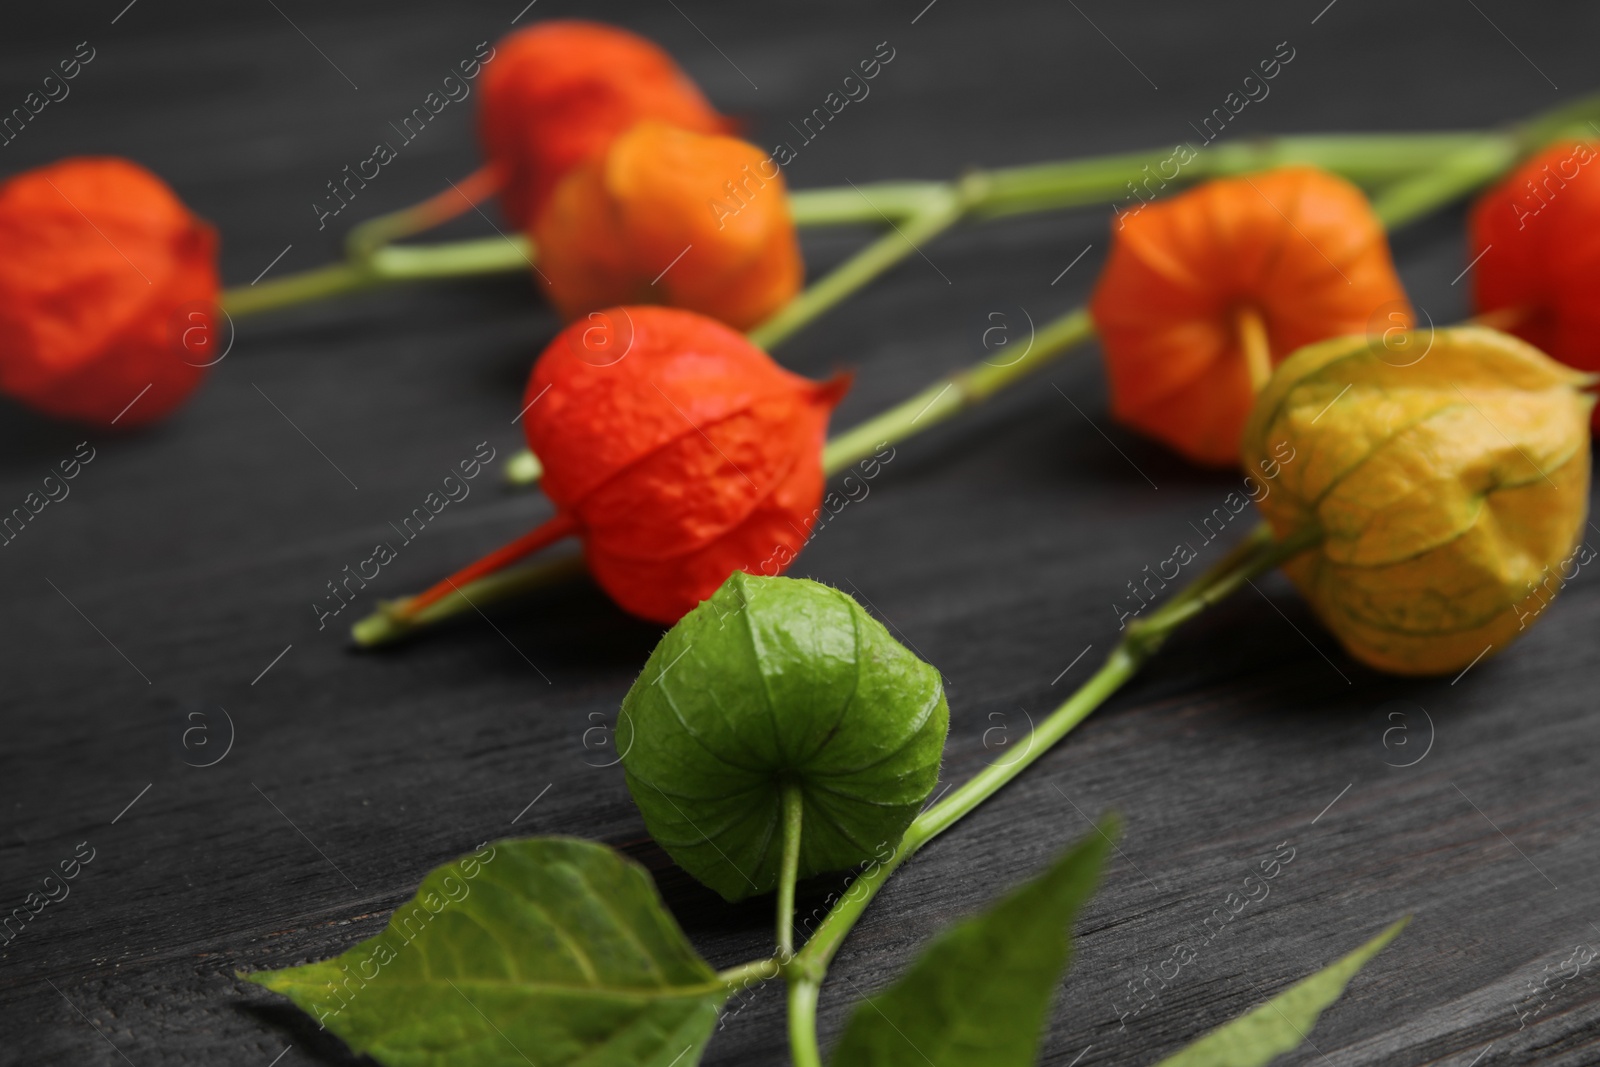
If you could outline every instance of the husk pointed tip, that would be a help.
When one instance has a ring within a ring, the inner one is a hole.
[[[352,624],[350,628],[351,639],[358,649],[371,649],[395,642],[407,635],[414,629],[414,624],[400,615],[397,610],[405,601],[380,601],[377,610]]]
[[[849,370],[841,370],[824,381],[813,383],[812,397],[814,402],[831,410],[838,405],[853,386],[856,372]]]

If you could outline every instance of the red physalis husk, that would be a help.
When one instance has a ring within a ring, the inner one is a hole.
[[[701,134],[729,133],[733,125],[716,112],[668,54],[650,41],[619,28],[581,20],[552,20],[514,32],[497,43],[493,59],[484,68],[479,126],[485,150],[502,183],[501,209],[518,228],[530,226],[558,181],[576,164],[603,154],[615,138],[643,119],[652,119]]]
[[[1485,322],[1515,334],[1560,361],[1581,370],[1600,371],[1600,143],[1567,140],[1556,143],[1527,161],[1477,202],[1470,217],[1471,262],[1476,307]]]
[[[1383,327],[1411,324],[1410,307],[1389,253],[1383,226],[1358,188],[1341,178],[1308,166],[1294,166],[1212,182],[1146,206],[1120,220],[1091,304],[1107,367],[1113,412],[1120,421],[1167,444],[1195,462],[1215,466],[1236,464],[1242,431],[1256,395],[1273,368],[1306,343],[1368,330],[1376,317]]]
[[[48,414],[100,426],[133,427],[160,419],[181,404],[199,383],[208,363],[219,284],[214,231],[186,208],[159,178],[133,163],[118,158],[76,158],[24,172],[0,184],[0,391]]]
[[[714,320],[679,309],[634,305],[594,313],[558,334],[536,363],[524,397],[526,440],[544,465],[543,489],[559,510],[551,521],[406,603],[402,615],[413,615],[434,601],[567,535],[580,537],[592,576],[622,608],[644,618],[671,624],[709,596],[736,570],[770,575],[782,572],[808,538],[824,491],[821,452],[831,411],[849,386],[845,375],[820,384],[785,371],[742,335]]]

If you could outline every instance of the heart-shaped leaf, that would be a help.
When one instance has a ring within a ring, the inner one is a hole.
[[[884,994],[867,998],[855,1009],[832,1061],[832,1067],[1001,1067],[1032,1067],[1047,1012],[1070,953],[1070,928],[1077,911],[1094,891],[1116,825],[1108,821],[1038,877],[980,916],[961,922],[938,937],[906,975]]]
[[[384,931],[331,960],[246,977],[288,997],[357,1050],[391,1067],[681,1067],[696,1063],[728,992],[714,970],[696,953],[664,907],[645,869],[602,846],[564,837],[504,840],[429,873],[413,900],[399,908]]]

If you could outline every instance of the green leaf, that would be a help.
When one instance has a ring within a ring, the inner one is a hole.
[[[602,846],[563,837],[503,840],[429,873],[413,900],[396,911],[385,931],[329,961],[245,976],[288,997],[354,1048],[391,1067],[660,1067],[696,1063],[728,992],[714,970],[697,955],[662,903],[645,869]]]
[[[1399,933],[1409,921],[1408,917],[1397,921],[1372,940],[1335,963],[1305,979],[1240,1018],[1223,1025],[1175,1055],[1160,1062],[1156,1067],[1258,1067],[1299,1046],[1319,1019],[1321,1013],[1341,995],[1356,972]]]
[[[983,915],[962,922],[943,933],[901,979],[886,992],[857,1005],[831,1062],[832,1067],[995,1067],[1031,1067],[1052,1000],[1070,953],[1070,929],[1077,911],[1094,891],[1116,824],[1109,819],[1039,877],[1007,897]]]
[[[652,835],[684,869],[731,901],[769,891],[776,886],[781,850],[782,788],[797,785],[803,802],[799,878],[887,858],[937,783],[949,712],[938,673],[899,643],[848,595],[816,582],[736,573],[665,635],[624,700],[616,733],[629,787]]]

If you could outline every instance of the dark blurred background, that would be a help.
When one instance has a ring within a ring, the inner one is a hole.
[[[687,879],[646,837],[605,743],[617,704],[658,635],[579,583],[379,655],[349,652],[342,624],[318,631],[310,604],[485,439],[501,457],[359,603],[416,589],[549,514],[542,497],[499,488],[528,367],[557,324],[521,275],[389,290],[241,322],[235,347],[184,411],[154,430],[106,436],[0,408],[0,504],[9,509],[87,438],[97,458],[0,558],[0,910],[11,910],[84,841],[95,853],[70,891],[0,949],[0,1064],[346,1064],[350,1053],[289,1005],[233,973],[325,958],[374,933],[432,865],[507,833],[573,834],[613,843],[650,866],[693,941],[719,967],[767,952],[770,901],[728,907]],[[1364,941],[1402,913],[1417,917],[1287,1062],[1478,1065],[1600,1062],[1600,980],[1562,963],[1600,940],[1592,670],[1600,594],[1585,573],[1519,645],[1452,682],[1383,679],[1345,658],[1280,577],[1261,582],[1178,637],[1136,682],[1027,775],[898,874],[840,956],[822,1003],[825,1047],[857,997],[889,984],[934,932],[1021,881],[1113,807],[1127,820],[1121,849],[1080,925],[1077,954],[1043,1046],[1047,1064],[1150,1063]],[[1470,128],[1502,123],[1592,91],[1600,6],[1487,0],[1177,3],[898,0],[894,3],[347,3],[110,1],[8,9],[0,19],[0,112],[7,112],[85,41],[95,58],[0,156],[0,175],[79,153],[125,155],[155,170],[221,232],[224,279],[237,285],[326,263],[350,223],[428,196],[477,167],[473,99],[449,107],[323,231],[311,204],[483,42],[540,19],[573,15],[619,23],[659,42],[766,148],[886,40],[895,60],[786,170],[793,188],[959,173],[966,168],[1177,144],[1284,41],[1295,58],[1227,129],[1226,140],[1289,132]],[[945,781],[961,781],[1050,709],[1116,638],[1113,601],[1237,483],[1233,476],[1200,472],[1111,423],[1093,350],[912,444],[805,552],[794,571],[852,591],[946,675],[953,712]],[[994,313],[1040,322],[1085,300],[1105,253],[1107,208],[968,228],[941,239],[775,353],[800,373],[858,372],[834,425],[847,426],[979,355]],[[1414,299],[1442,324],[1469,314],[1461,213],[1450,212],[1396,235],[1395,254]],[[1131,991],[1284,841],[1294,863],[1142,1012]],[[779,990],[734,1005],[706,1063],[787,1063]],[[866,233],[807,234],[812,274],[840,260]],[[839,884],[826,878],[805,888],[805,911]],[[440,236],[492,234],[475,215]]]

